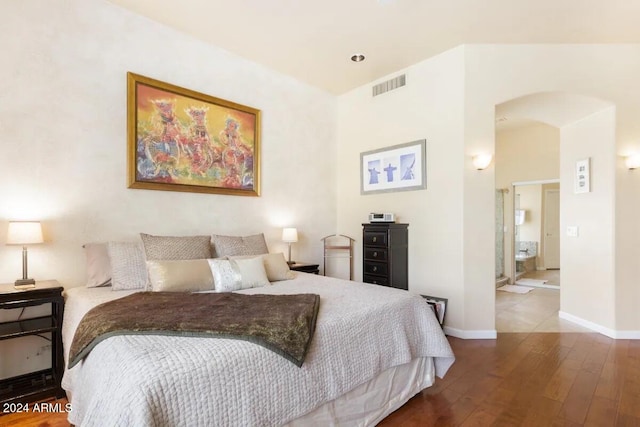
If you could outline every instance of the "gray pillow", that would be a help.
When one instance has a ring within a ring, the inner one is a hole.
[[[182,236],[178,237],[170,236],[156,236],[140,233],[144,249],[146,260],[178,260],[207,259],[212,258],[211,249],[211,236]]]
[[[268,249],[266,243],[263,232],[259,234],[244,236],[235,236],[213,235],[211,239],[214,250],[214,257],[224,257],[244,255],[259,255],[268,253]]]
[[[110,259],[112,278],[112,290],[122,290],[141,289],[146,287],[147,281],[147,271],[143,251],[139,242],[108,242],[108,251]]]

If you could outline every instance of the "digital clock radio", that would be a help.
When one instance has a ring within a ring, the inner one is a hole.
[[[395,214],[391,213],[370,213],[369,216],[369,222],[388,222],[392,223],[395,222]]]

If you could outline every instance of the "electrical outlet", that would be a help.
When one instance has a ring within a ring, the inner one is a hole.
[[[577,226],[567,226],[566,231],[566,235],[569,237],[578,237],[579,233],[579,227]]]

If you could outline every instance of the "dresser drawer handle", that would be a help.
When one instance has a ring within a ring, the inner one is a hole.
[[[372,271],[375,272],[377,271],[377,266],[373,266]]]
[[[377,252],[374,252],[373,255],[374,258],[377,258],[378,254]]]
[[[372,236],[372,241],[375,242],[377,241],[377,237],[375,235],[373,238]]]

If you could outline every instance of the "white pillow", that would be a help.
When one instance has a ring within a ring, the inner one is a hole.
[[[261,256],[254,258],[226,260],[220,259],[212,259],[208,260],[214,280],[215,286],[215,292],[227,292],[244,289],[269,285],[269,281],[267,277]]]
[[[229,292],[242,289],[242,280],[239,269],[235,261],[231,260],[217,259],[207,259],[214,279],[214,292]]]
[[[210,290],[214,290],[214,281],[210,267],[206,259],[196,259],[192,260],[152,260],[146,262],[151,286],[151,291],[180,292],[193,292]]]
[[[283,253],[274,253],[272,254],[266,254],[255,256],[231,256],[227,258],[236,260],[239,259],[260,258],[262,259],[266,274],[269,282],[271,282],[294,279],[295,275],[290,269],[286,261]]]

